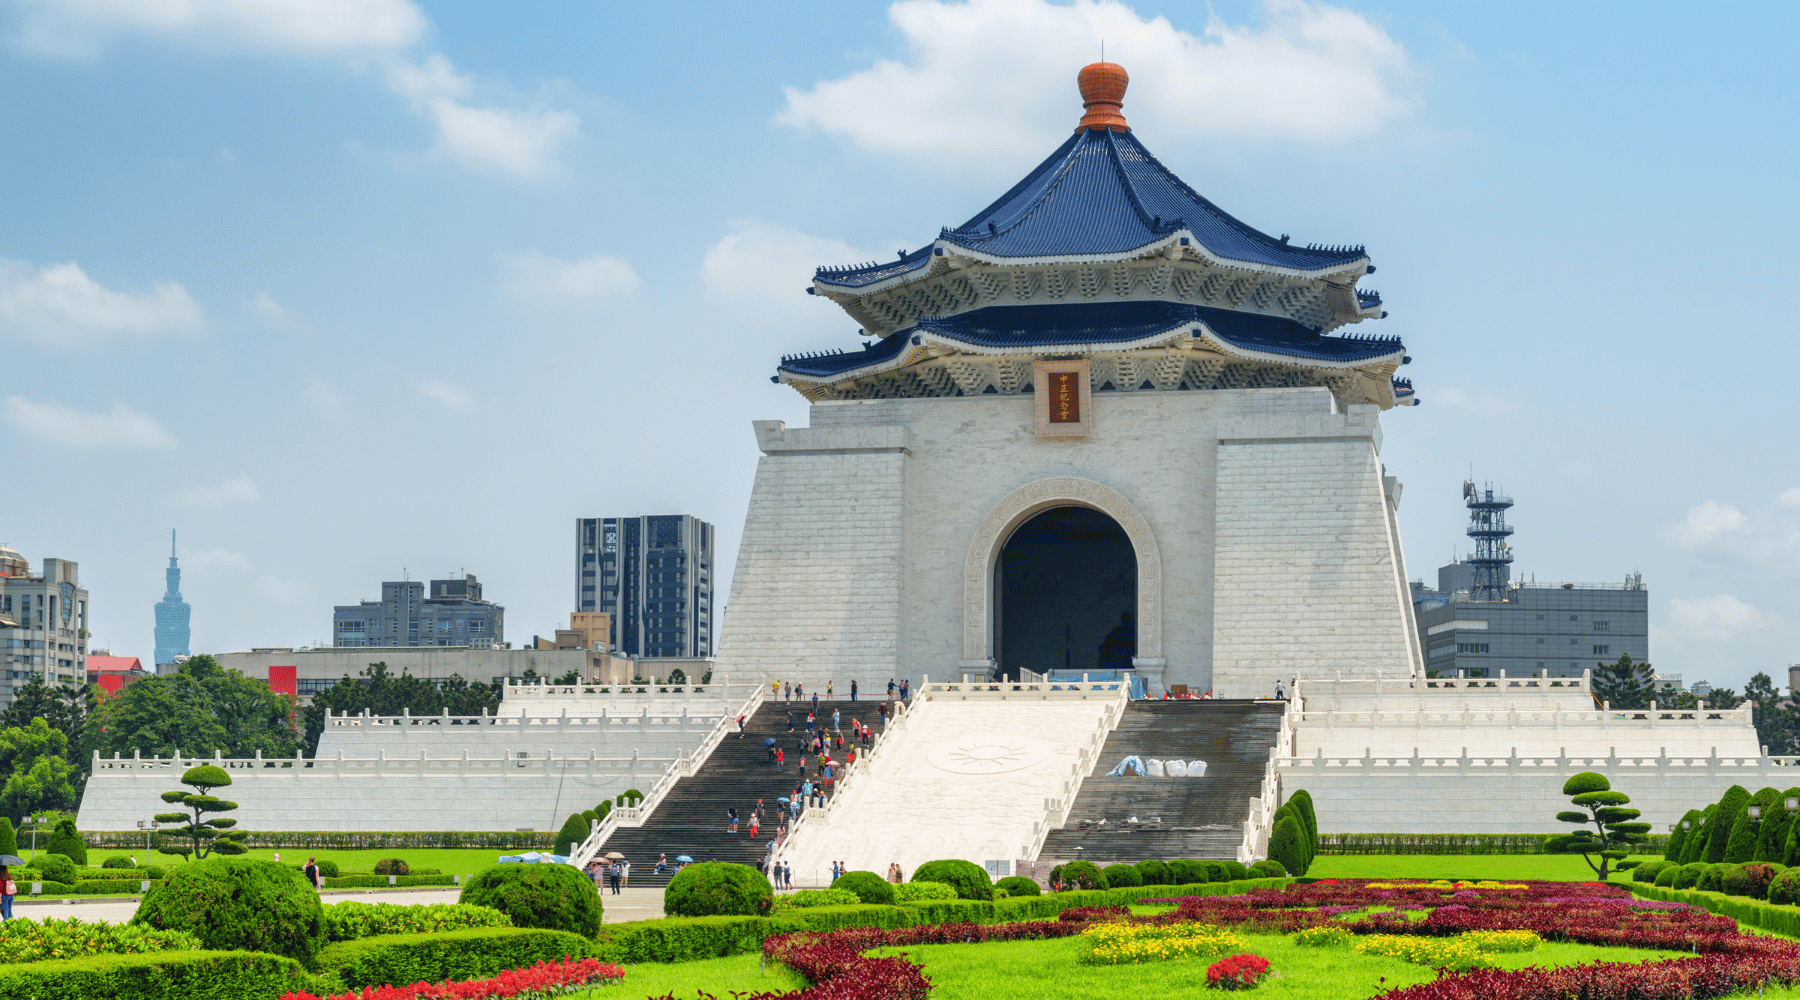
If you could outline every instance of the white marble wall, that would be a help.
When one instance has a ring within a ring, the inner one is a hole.
[[[1146,523],[1160,555],[1161,580],[1153,599],[1161,622],[1161,682],[1240,696],[1272,690],[1273,680],[1326,663],[1363,673],[1407,676],[1417,656],[1390,499],[1399,489],[1380,472],[1378,415],[1372,406],[1339,413],[1325,388],[1095,393],[1090,439],[1038,439],[1030,395],[833,402],[812,406],[810,429],[757,424],[761,458],[721,637],[718,669],[733,680],[798,680],[819,691],[830,677],[841,695],[855,676],[867,691],[884,688],[889,677],[953,676],[965,667],[964,620],[978,611],[966,600],[963,572],[981,521],[1016,489],[1058,477],[1091,481],[1122,497]]]

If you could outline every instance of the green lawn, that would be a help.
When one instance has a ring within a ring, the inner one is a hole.
[[[1306,873],[1309,878],[1428,879],[1438,878],[1507,879],[1568,881],[1594,881],[1594,874],[1582,857],[1571,855],[1318,855]],[[1637,860],[1660,860],[1660,856],[1646,855]]]
[[[933,1000],[1093,1000],[1153,997],[1164,1000],[1217,998],[1219,992],[1206,988],[1205,973],[1210,961],[1195,959],[1121,966],[1088,966],[1078,962],[1084,948],[1078,938],[1009,942],[970,945],[931,945],[879,950],[883,954],[902,953],[922,965],[934,985]],[[1346,947],[1315,948],[1296,945],[1286,936],[1241,934],[1248,952],[1269,959],[1275,976],[1258,985],[1256,995],[1267,1000],[1366,1000],[1389,989],[1433,981],[1431,969],[1393,959],[1358,955]],[[1493,955],[1496,965],[1507,968],[1584,964],[1599,961],[1638,962],[1688,955],[1681,952],[1546,943],[1535,952]],[[716,992],[706,984],[684,982],[679,996],[687,997],[697,987]]]
[[[732,991],[742,992],[789,991],[803,989],[807,984],[800,976],[778,963],[770,963],[764,970],[760,954],[672,964],[649,963],[629,966],[622,986],[606,988],[606,997],[622,999],[663,996],[672,993],[681,998],[694,998],[698,989],[718,997],[729,997]]]
[[[378,860],[389,857],[401,858],[414,868],[435,868],[448,875],[470,875],[482,868],[495,864],[500,856],[520,853],[515,850],[481,849],[322,850],[283,849],[278,852],[265,849],[251,849],[241,856],[266,860],[279,853],[284,864],[302,865],[309,856],[335,862],[342,871],[370,871]],[[108,857],[134,857],[141,863],[167,867],[184,863],[182,857],[153,853],[147,855],[142,850],[91,849],[88,853],[90,865],[98,865]]]

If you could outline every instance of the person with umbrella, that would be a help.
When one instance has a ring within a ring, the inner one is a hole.
[[[776,752],[775,748],[777,741],[774,737],[766,737],[763,744],[771,762],[775,762],[776,756]]]
[[[24,859],[11,855],[0,855],[0,920],[10,921],[13,916],[12,911],[13,901],[17,891],[17,886],[11,875],[10,867],[24,864]]]

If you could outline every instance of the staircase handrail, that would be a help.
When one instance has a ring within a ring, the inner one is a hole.
[[[764,690],[760,682],[753,686],[750,697],[734,712],[723,716],[692,753],[682,749],[646,797],[635,807],[614,808],[603,820],[592,822],[589,836],[570,858],[570,863],[583,869],[599,852],[608,836],[620,826],[641,827],[680,778],[693,775],[735,726],[737,718],[752,716],[765,699]]]
[[[832,797],[821,807],[803,808],[801,814],[789,823],[787,838],[769,857],[769,864],[785,862],[795,847],[800,831],[812,820],[814,826],[828,825],[832,800],[843,796],[853,778],[867,771],[866,767],[853,766],[845,768],[843,776],[836,779]],[[906,721],[911,719],[911,712],[907,702],[896,699],[893,703],[893,714],[869,747],[859,754],[857,764],[864,764],[873,759],[884,743],[904,729]]]
[[[1272,817],[1280,802],[1280,773],[1277,761],[1291,755],[1295,736],[1293,721],[1296,710],[1294,701],[1283,705],[1282,719],[1275,743],[1270,749],[1258,796],[1247,800],[1248,815],[1244,823],[1243,836],[1238,849],[1238,861],[1246,866],[1266,857],[1269,840],[1272,830]]]
[[[1090,776],[1098,763],[1106,740],[1121,722],[1130,692],[1127,686],[1115,694],[1107,705],[1099,728],[1090,734],[1090,738],[1078,754],[1076,762],[1072,765],[1070,777],[1064,780],[1060,796],[1046,797],[1044,818],[1033,823],[1030,839],[1021,845],[1019,860],[1036,860],[1050,832],[1063,826],[1066,822],[1086,777]]]

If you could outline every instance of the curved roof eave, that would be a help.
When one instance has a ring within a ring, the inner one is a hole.
[[[1354,259],[1322,268],[1307,270],[1236,259],[1217,254],[1202,244],[1192,231],[1184,228],[1135,248],[1109,253],[1012,257],[990,254],[941,238],[933,242],[930,263],[905,269],[868,284],[848,284],[815,274],[814,289],[831,297],[859,298],[915,281],[925,280],[949,270],[950,254],[991,266],[1010,267],[1120,263],[1163,255],[1173,247],[1216,266],[1287,277],[1325,279],[1347,272],[1364,273],[1372,259],[1366,254]]]

